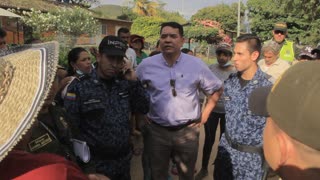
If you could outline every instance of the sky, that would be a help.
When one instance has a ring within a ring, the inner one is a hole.
[[[208,6],[215,6],[215,5],[223,3],[227,4],[231,4],[235,2],[238,2],[238,0],[160,0],[166,4],[164,8],[169,11],[179,12],[181,14],[186,18],[188,19],[200,9],[201,9]],[[112,4],[117,5],[126,6],[130,0],[100,0],[100,4]]]

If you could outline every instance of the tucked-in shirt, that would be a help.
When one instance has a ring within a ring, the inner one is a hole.
[[[287,70],[290,66],[288,62],[280,59],[278,59],[272,64],[268,66],[265,62],[265,60],[263,59],[259,61],[258,64],[262,71],[271,76],[276,80],[277,79],[278,79],[281,74]]]
[[[236,69],[234,67],[230,68],[227,69],[229,70],[223,70],[220,68],[218,62],[217,64],[213,64],[209,66],[209,68],[220,80],[224,82],[230,75],[231,74],[236,72]],[[222,94],[219,99],[213,111],[217,113],[225,113],[224,103],[224,99],[223,94]]]
[[[205,63],[196,57],[181,53],[181,54],[175,63],[170,67],[164,58],[162,54],[160,54],[144,59],[137,69],[137,73],[138,77],[146,89],[150,96],[150,110],[148,114],[148,117],[158,124],[165,126],[174,126],[183,124],[188,122],[188,121],[200,118],[199,88],[207,94],[212,94],[222,87],[222,82],[213,74]],[[173,88],[170,83],[170,79],[175,81],[175,87]],[[175,97],[172,92],[174,88],[177,92]]]

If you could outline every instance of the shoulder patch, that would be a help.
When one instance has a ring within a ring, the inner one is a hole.
[[[76,94],[71,92],[68,92],[65,97],[66,99],[71,100],[75,100],[76,98]]]

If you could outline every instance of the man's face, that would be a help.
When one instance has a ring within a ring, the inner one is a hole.
[[[125,67],[125,61],[123,56],[107,56],[104,54],[100,55],[100,53],[97,59],[98,64],[98,68],[97,70],[100,77],[100,78],[105,79],[110,79],[118,75],[122,72]]]
[[[246,42],[237,42],[234,49],[234,57],[233,57],[235,68],[240,72],[244,72],[251,67],[256,64],[256,59],[258,58],[259,54],[257,51],[255,51],[251,53],[250,52],[248,48],[248,43]]]
[[[160,36],[160,48],[163,54],[168,54],[166,55],[173,54],[177,54],[181,52],[180,50],[184,42],[184,38],[179,34],[179,29],[170,27],[171,26],[165,26],[167,27],[163,27]]]
[[[1,38],[0,36],[0,49],[5,49],[6,47],[6,42],[5,38]]]
[[[130,39],[130,32],[126,33],[119,33],[119,38],[123,40],[124,42],[128,43]]]
[[[232,56],[230,55],[227,54],[229,53],[222,52],[218,52],[217,55],[217,60],[220,65],[224,65],[230,61]]]
[[[279,43],[283,42],[286,36],[287,32],[282,31],[278,30],[273,30],[273,34],[274,40],[278,43]]]
[[[271,51],[266,51],[263,53],[264,59],[266,64],[269,65],[273,64],[278,58],[278,55]]]

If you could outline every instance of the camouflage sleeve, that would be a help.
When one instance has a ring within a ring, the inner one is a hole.
[[[64,106],[66,110],[67,113],[66,114],[69,124],[70,122],[70,127],[73,137],[77,137],[79,127],[80,123],[80,106],[81,101],[78,86],[77,86],[79,81],[73,81],[69,86],[67,90],[67,92],[64,98]]]
[[[140,82],[141,81],[129,81],[130,87],[130,103],[132,112],[139,112],[145,114],[149,111],[149,96],[145,90]]]

